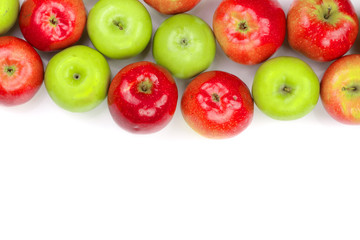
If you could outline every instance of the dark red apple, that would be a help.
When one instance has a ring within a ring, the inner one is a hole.
[[[229,138],[237,135],[245,129],[251,122],[253,116],[254,104],[250,91],[244,82],[234,75],[220,71],[210,71],[198,75],[187,87],[182,97],[181,108],[183,116],[188,125],[201,135],[210,138]]]
[[[135,133],[152,133],[163,129],[170,121],[175,113],[178,97],[178,92],[176,84],[170,73],[164,68],[156,64],[145,61],[129,64],[121,70],[114,78],[111,83],[108,94],[108,104],[110,112],[113,118],[118,125],[128,131]]]
[[[146,3],[155,9],[160,13],[169,15],[174,14],[183,13],[188,11],[195,7],[200,1],[201,0],[144,0]]]
[[[223,0],[216,10],[213,17],[213,27],[216,38],[224,52],[229,58],[238,63],[251,65],[260,63],[264,61],[274,54],[282,44],[285,38],[286,26],[286,18],[283,10],[277,0]]]
[[[39,55],[31,45],[22,39],[10,36],[0,37],[0,70],[1,68],[0,77],[0,103],[9,106],[19,105],[28,101],[34,96],[42,84],[44,71],[42,61]]]
[[[86,22],[86,12],[84,4],[82,0],[25,0],[21,7],[19,18],[19,23],[22,34],[27,41],[36,48],[42,51],[53,51],[63,49],[76,43],[82,35]]]

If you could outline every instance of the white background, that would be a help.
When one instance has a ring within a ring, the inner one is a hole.
[[[107,239],[142,240],[146,239],[167,240],[235,239],[254,240],[274,239],[279,240],[328,240],[337,239],[360,240],[360,174],[359,127],[342,125],[331,118],[325,111],[320,101],[314,111],[302,119],[286,122],[271,119],[260,112],[256,107],[252,124],[241,135],[225,140],[210,140],[200,136],[187,126],[178,107],[171,123],[160,132],[150,135],[136,135],[126,132],[116,125],[110,115],[105,100],[99,107],[87,113],[69,113],[54,104],[43,87],[29,103],[15,107],[0,107],[0,240],[54,240]],[[254,75],[259,65],[245,66],[230,61],[218,46],[215,61],[209,70],[222,70],[237,75],[251,88]],[[297,56],[311,65],[320,79],[330,63],[318,63],[305,58],[291,50],[286,40],[275,56]],[[212,25],[212,15],[221,0],[204,0],[190,12],[200,17]],[[145,52],[139,56],[128,60],[109,60],[113,77],[124,65],[141,60],[153,61],[150,45]],[[147,7],[152,17],[154,30],[166,17]],[[180,98],[189,81],[177,80]],[[279,0],[286,14],[292,0]],[[54,53],[41,53],[45,66]],[[85,32],[79,44],[92,46]],[[360,53],[360,41],[358,40],[349,53]],[[9,34],[22,37],[17,24]],[[87,11],[95,4],[96,0],[85,0]],[[360,1],[352,0],[360,17]]]

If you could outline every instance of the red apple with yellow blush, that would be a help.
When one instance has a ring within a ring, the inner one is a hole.
[[[19,23],[20,29],[25,39],[34,47],[42,51],[53,51],[60,50],[75,44],[81,37],[86,23],[86,12],[84,4],[82,0],[25,0],[21,7],[19,18]]]
[[[187,12],[194,8],[200,1],[201,0],[144,0],[147,4],[155,9],[159,12],[163,14],[170,15]]]
[[[332,63],[326,71],[321,81],[320,94],[323,105],[328,113],[336,120],[342,123],[347,124],[360,125],[360,54],[355,54],[353,55],[348,55],[339,59]]]
[[[359,25],[358,18],[354,8],[350,0],[324,0],[320,1],[308,0],[294,0],[289,10],[287,18],[288,42],[292,48],[313,60],[320,61],[331,61],[344,55],[353,45],[357,37]]]
[[[274,54],[282,44],[285,38],[286,24],[286,18],[283,10],[277,0],[223,0],[217,8],[213,17],[213,27],[216,38],[224,52],[229,58],[238,63],[251,65],[260,63],[264,61]]]

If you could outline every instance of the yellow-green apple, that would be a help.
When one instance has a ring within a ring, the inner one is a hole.
[[[168,14],[166,15],[182,13],[189,11],[195,7],[200,1],[201,0],[144,0],[146,3],[155,9],[159,12],[163,14]]]
[[[39,55],[31,45],[25,41],[16,37],[10,36],[4,36],[0,38],[0,103],[4,105],[11,106],[22,104],[30,100],[36,93],[40,87],[43,81],[43,76],[44,70],[42,61]]]
[[[155,34],[153,45],[153,54],[154,58],[158,64],[168,69],[175,77],[183,79],[191,78],[192,77],[207,69],[214,60],[216,51],[216,42],[212,31],[208,24],[200,18],[196,16],[184,13],[175,15],[167,19],[160,25]]]
[[[238,63],[251,65],[260,63],[264,61],[274,54],[282,44],[285,38],[286,24],[286,18],[283,10],[277,0],[223,0],[217,8],[213,16],[213,27],[216,38],[224,52],[229,58]]]
[[[110,68],[104,56],[97,51],[87,46],[77,45],[65,49],[58,53],[50,59],[45,71],[45,86],[50,96],[56,104],[65,109],[72,112],[83,112],[91,110],[100,104],[106,97],[111,75]]]
[[[342,123],[347,124],[360,124],[360,55],[356,54],[352,55],[348,55],[341,58],[332,63],[325,73],[322,79],[320,91],[322,103],[326,110],[333,118]]]
[[[66,48],[76,43],[82,35],[86,22],[86,11],[82,0],[25,0],[21,7],[19,18],[20,29],[25,39],[36,48],[42,51],[54,51]]]
[[[292,120],[300,118],[308,114],[316,105],[319,98],[320,84],[317,76],[309,65],[303,61],[294,57],[286,57],[284,56],[271,59],[262,64],[257,71],[254,78],[252,89],[252,93],[255,103],[260,110],[272,118],[280,120]]]
[[[109,89],[108,98],[108,104],[111,115],[116,123],[125,130],[135,133],[154,133],[164,128],[171,120],[175,112],[178,98],[178,92],[176,84],[171,74],[164,68],[156,64],[145,61],[134,63],[128,65],[119,71],[112,81]]]
[[[123,0],[119,1],[109,0],[99,0],[90,11],[88,17],[87,28],[90,39],[96,49],[109,58],[118,59],[130,58],[142,52],[146,47],[151,39],[152,31],[152,23],[150,15],[144,5],[137,0]]]
[[[288,37],[289,44],[292,48],[313,60],[320,61],[330,61],[342,56],[352,47],[357,37],[359,25],[358,18],[350,0],[294,0],[289,10],[287,19]]]
[[[182,115],[189,126],[201,135],[205,137],[218,139],[234,137],[248,127],[252,120],[254,107],[254,103],[249,90],[245,83],[236,76],[226,72],[218,71],[209,71],[201,74],[191,81],[187,87],[182,97],[181,104]]]
[[[19,0],[0,0],[0,17],[1,15],[0,22],[0,35],[7,33],[14,25],[15,24],[18,17],[19,9]]]

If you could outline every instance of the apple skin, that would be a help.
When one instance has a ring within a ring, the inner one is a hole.
[[[2,35],[8,32],[15,24],[18,17],[19,9],[19,0],[0,0],[0,17],[1,15],[0,22],[0,35]]]
[[[260,63],[264,61],[274,54],[280,47],[284,41],[286,29],[286,18],[283,10],[277,0],[223,0],[217,8],[213,16],[213,27],[216,38],[221,47],[227,56],[232,60],[238,63],[252,65]]]
[[[165,20],[159,27],[154,35],[153,50],[153,55],[156,63],[166,68],[176,77],[182,79],[187,79],[192,77],[207,69],[214,60],[216,51],[216,42],[212,31],[208,24],[198,17],[193,15],[183,13],[175,15]]]
[[[66,110],[73,112],[86,112],[91,110],[100,104],[106,97],[111,75],[110,68],[104,56],[97,51],[87,46],[77,45],[65,49],[58,53],[50,59],[45,71],[45,85],[48,92],[53,101],[59,106]]]
[[[189,11],[195,7],[200,1],[201,0],[144,0],[145,4],[146,3],[159,12],[163,14],[170,15],[172,15]]]
[[[321,81],[320,96],[324,107],[331,117],[340,122],[345,124],[358,125],[360,124],[360,55],[356,54],[352,55],[348,55],[341,58],[332,63],[326,71]]]
[[[106,56],[113,59],[123,59],[135,56],[141,53],[147,46],[151,39],[152,33],[152,24],[151,17],[144,5],[137,0],[123,0],[119,1],[109,0],[99,0],[89,12],[87,27],[89,37],[96,49]]]
[[[53,51],[60,50],[73,45],[81,38],[86,22],[86,10],[82,0],[25,0],[21,7],[19,18],[19,23],[20,29],[25,39],[34,47],[42,51]]]
[[[352,47],[358,34],[359,22],[355,10],[350,0],[331,0],[323,1],[301,0],[295,0],[292,4],[288,13],[287,21],[288,37],[288,41],[291,47],[309,58],[316,61],[331,61],[342,56]],[[328,16],[329,6],[331,10]]]
[[[175,112],[178,99],[178,90],[175,82],[171,74],[164,68],[156,64],[145,61],[134,63],[128,65],[119,71],[112,81],[109,89],[108,98],[108,104],[111,115],[116,123],[121,127],[126,130],[133,133],[146,134],[157,132],[164,128],[171,120]]]
[[[10,36],[4,36],[0,38],[0,103],[7,106],[14,106],[27,102],[36,94],[43,82],[43,78],[44,70],[42,61],[39,55],[31,45],[25,41],[16,37]]]
[[[182,115],[189,126],[198,133],[203,136],[208,138],[221,139],[233,137],[237,135],[249,126],[253,118],[254,104],[249,90],[245,83],[236,76],[226,72],[218,71],[209,71],[198,75],[187,87],[182,97],[181,104]]]
[[[252,89],[252,93],[255,103],[260,110],[271,118],[279,120],[294,120],[303,117],[313,110],[317,103],[319,98],[320,84],[317,76],[308,64],[298,58],[292,57],[286,57],[284,56],[271,59],[262,64],[257,71],[254,78]]]

